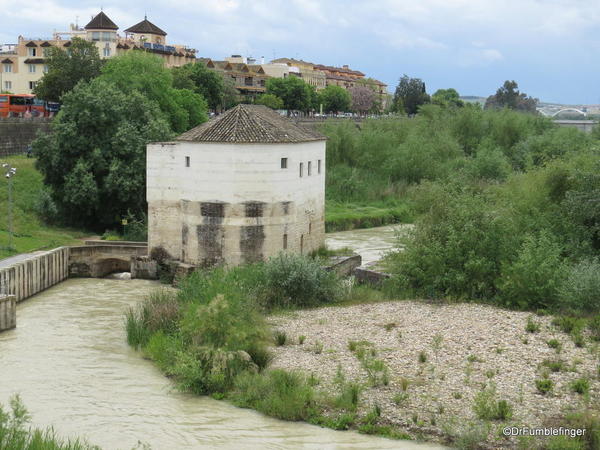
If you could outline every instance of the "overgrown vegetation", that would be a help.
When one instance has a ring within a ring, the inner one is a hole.
[[[362,289],[343,288],[341,279],[321,268],[319,260],[308,257],[282,254],[266,262],[227,269],[219,267],[209,271],[197,271],[180,283],[180,290],[166,288],[153,292],[146,300],[127,312],[125,322],[128,344],[140,349],[185,391],[228,399],[238,406],[253,408],[271,416],[287,420],[303,420],[337,429],[346,429],[352,426],[364,427],[364,432],[395,434],[392,429],[378,427],[378,416],[358,417],[356,411],[362,387],[357,382],[346,380],[340,370],[337,382],[339,392],[333,396],[317,389],[318,380],[313,376],[267,368],[271,359],[268,345],[287,345],[291,341],[283,330],[271,331],[265,321],[265,314],[276,309],[291,309],[328,304],[362,294]],[[389,384],[389,374],[386,366],[365,342],[355,344],[356,354],[372,385]],[[312,345],[312,352],[323,352],[323,344],[316,340]],[[298,340],[301,346],[305,339],[302,335]]]
[[[506,110],[482,110],[475,107],[449,108],[426,104],[415,118],[365,121],[360,130],[350,124],[324,125],[323,130],[330,138],[328,142],[327,198],[329,203],[350,211],[361,206],[373,205],[401,211],[404,218],[416,218],[416,229],[401,241],[402,249],[388,257],[387,268],[394,276],[386,288],[397,297],[453,298],[491,302],[512,308],[587,313],[600,311],[599,293],[600,210],[595,200],[600,194],[600,154],[596,138],[573,129],[555,127],[547,118]]]
[[[58,437],[52,428],[43,429],[35,428],[30,426],[31,417],[22,402],[19,396],[15,395],[10,400],[10,408],[7,412],[0,403],[0,449],[13,450],[99,450],[99,447],[89,445],[86,441],[75,439],[64,440]]]

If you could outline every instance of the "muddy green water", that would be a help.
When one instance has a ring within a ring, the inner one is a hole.
[[[158,285],[154,282],[139,280],[71,279],[19,304],[17,314],[17,329],[0,334],[0,402],[6,405],[12,393],[20,393],[37,426],[53,426],[60,436],[82,436],[105,449],[131,449],[140,441],[160,450],[195,449],[426,449],[439,447],[367,436],[351,432],[338,432],[306,424],[285,422],[269,418],[253,411],[236,408],[225,402],[179,393],[173,386],[153,365],[127,346],[123,323],[123,312]]]

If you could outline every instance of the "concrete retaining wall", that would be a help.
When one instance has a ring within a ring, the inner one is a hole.
[[[16,298],[14,295],[6,296],[0,295],[0,332],[17,327],[16,326]]]
[[[46,133],[49,131],[50,119],[36,118],[32,119],[12,118],[2,118],[0,121],[0,157],[17,154],[22,154],[37,136],[38,132]]]
[[[356,278],[357,282],[365,284],[378,285],[390,277],[390,275],[386,273],[373,270],[369,269],[365,267],[358,267],[353,270],[353,274]]]
[[[327,264],[324,268],[326,270],[335,272],[339,276],[344,277],[349,276],[353,273],[354,269],[358,268],[361,264],[362,258],[359,254],[353,254],[349,256],[338,256],[330,258]]]
[[[19,302],[48,288],[68,278],[69,259],[70,249],[67,247],[61,247],[42,254],[33,256],[29,259],[14,264],[6,268],[0,269],[0,286],[5,294],[16,296],[16,302]]]

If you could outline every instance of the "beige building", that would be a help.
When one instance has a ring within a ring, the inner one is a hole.
[[[315,64],[305,61],[288,58],[281,58],[271,61],[271,63],[280,64],[285,64],[293,68],[297,68],[297,74],[308,84],[312,85],[318,90],[324,89],[327,86],[326,81],[326,74],[317,68]]]
[[[182,45],[167,44],[167,33],[144,18],[144,20],[125,30],[123,36],[118,34],[119,27],[101,10],[83,29],[73,24],[68,32],[55,32],[52,38],[44,39],[19,36],[17,44],[12,46],[4,46],[0,52],[0,90],[18,94],[29,94],[47,71],[46,59],[50,48],[57,47],[68,51],[72,38],[77,37],[94,42],[98,48],[100,57],[109,58],[133,50],[140,50],[149,52],[157,55],[164,59],[167,67],[178,66],[195,61],[195,50]]]
[[[302,127],[264,106],[242,104],[177,137],[176,141],[148,144],[147,149],[147,193],[150,249],[162,246],[176,259],[197,266],[232,265],[263,260],[282,252],[309,253],[324,244],[325,137],[314,131]]]
[[[260,64],[248,64],[238,61],[244,61],[240,57],[234,56],[222,61],[216,61],[209,59],[199,59],[198,63],[204,63],[207,68],[218,71],[225,77],[229,77],[234,80],[236,88],[240,94],[246,97],[253,97],[261,94],[266,91],[266,81],[269,77],[265,72]]]

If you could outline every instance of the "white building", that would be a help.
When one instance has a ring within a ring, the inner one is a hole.
[[[175,258],[187,263],[202,266],[221,264],[234,265],[266,259],[282,251],[306,253],[319,248],[324,242],[325,136],[297,125],[265,106],[242,104],[179,136],[175,141],[149,144],[147,148],[147,192],[150,248],[162,246]]]

